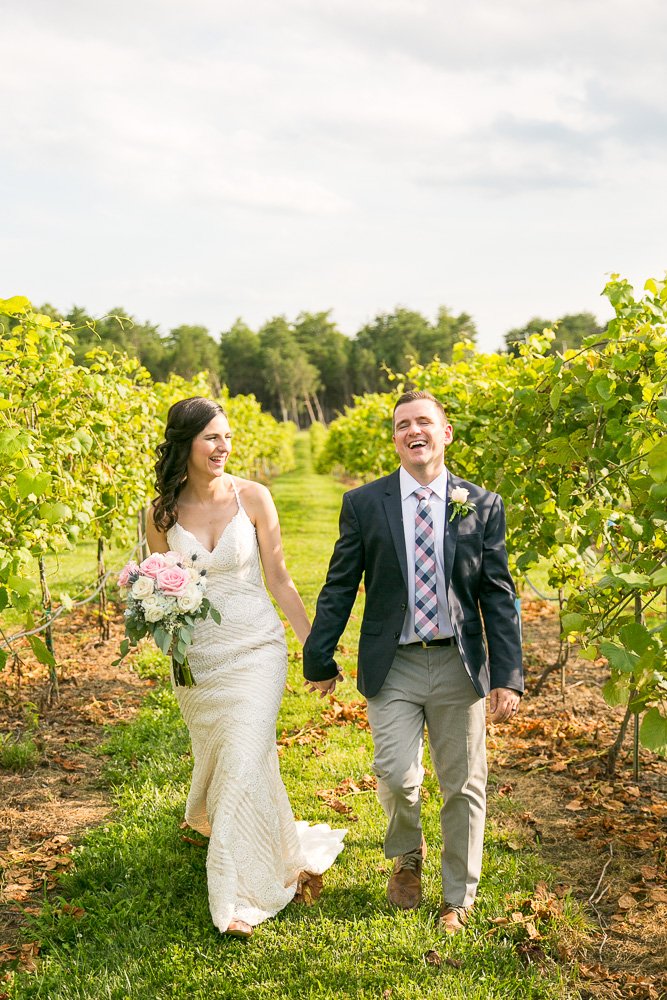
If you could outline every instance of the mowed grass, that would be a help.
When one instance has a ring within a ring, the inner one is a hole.
[[[316,795],[317,789],[332,789],[347,777],[358,779],[372,770],[372,748],[369,734],[352,725],[327,727],[316,756],[311,745],[283,747],[280,766],[297,817],[349,827],[345,849],[327,875],[321,899],[311,907],[290,905],[278,917],[261,925],[249,942],[223,938],[212,925],[208,911],[204,849],[182,840],[182,819],[191,765],[188,737],[169,689],[164,687],[149,696],[136,722],[112,729],[104,751],[108,758],[107,777],[118,804],[113,822],[90,831],[75,855],[75,869],[62,879],[60,899],[47,905],[30,932],[43,943],[38,972],[18,975],[9,995],[18,998],[140,1000],[235,998],[388,998],[465,998],[469,1000],[577,997],[576,985],[556,960],[558,939],[583,924],[568,902],[560,924],[536,924],[543,935],[538,962],[522,959],[519,948],[526,931],[496,928],[490,921],[517,908],[520,900],[532,895],[538,881],[552,877],[533,848],[511,849],[500,828],[490,823],[479,902],[466,934],[445,941],[436,934],[434,918],[440,904],[438,790],[429,766],[425,784],[424,827],[431,850],[425,866],[423,906],[415,912],[395,912],[384,896],[390,867],[382,852],[384,820],[373,791],[346,797],[358,820],[350,822],[327,807]],[[342,485],[310,472],[307,437],[298,439],[300,468],[274,482],[273,492],[280,511],[288,565],[311,612],[335,541]],[[290,633],[290,677],[277,728],[279,733],[316,722],[327,705],[305,691],[301,679],[300,652]],[[348,675],[353,669],[358,618],[343,636],[341,662]],[[345,701],[360,698],[350,677],[337,694]],[[440,965],[425,960],[430,950],[439,952]]]

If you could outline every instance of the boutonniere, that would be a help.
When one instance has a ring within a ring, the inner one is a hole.
[[[475,510],[475,504],[468,500],[469,490],[462,487],[457,487],[451,490],[450,505],[452,512],[449,521],[451,522],[457,515],[463,518]]]

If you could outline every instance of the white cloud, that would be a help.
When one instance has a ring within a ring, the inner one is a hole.
[[[218,329],[241,314],[256,324],[275,312],[332,307],[348,332],[396,302],[433,311],[439,302],[474,313],[486,343],[498,343],[504,330],[532,314],[600,308],[596,297],[606,274],[623,260],[656,274],[665,265],[665,210],[656,195],[665,183],[664,52],[667,12],[658,0],[563,0],[546,6],[530,0],[471,0],[466,4],[429,0],[232,0],[121,0],[109,8],[78,0],[17,0],[4,15],[0,98],[3,104],[3,187],[12,193],[4,228],[12,247],[2,271],[13,288],[65,305],[74,300],[101,311],[124,297],[129,311],[156,319],[165,327],[192,319]]]

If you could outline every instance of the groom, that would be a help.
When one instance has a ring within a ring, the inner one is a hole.
[[[415,908],[421,900],[421,868],[427,850],[420,824],[420,795],[424,730],[426,724],[431,754],[444,802],[441,812],[443,899],[438,925],[443,933],[460,932],[475,898],[481,867],[485,813],[486,763],[485,740],[485,697],[490,694],[490,720],[504,722],[517,712],[523,687],[520,634],[513,582],[507,564],[504,508],[500,496],[453,476],[444,466],[444,451],[453,435],[442,404],[426,391],[410,391],[399,397],[394,408],[393,439],[401,467],[390,475],[346,493],[342,501],[340,529],[310,635],[304,647],[304,672],[309,690],[332,693],[340,676],[334,658],[335,647],[346,625],[363,576],[366,596],[358,653],[358,688],[368,701],[368,717],[374,743],[378,797],[389,821],[383,849],[394,864],[387,891],[390,902],[403,909]]]

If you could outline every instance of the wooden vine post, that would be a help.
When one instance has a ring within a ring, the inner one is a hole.
[[[98,539],[97,552],[97,585],[99,589],[99,600],[98,619],[99,637],[101,642],[107,641],[110,637],[110,625],[108,605],[108,596],[106,584],[106,572],[104,554],[104,539],[101,535]]]
[[[48,660],[49,677],[48,698],[49,703],[59,700],[59,690],[52,625],[48,624],[44,631],[44,644],[49,655]],[[47,622],[52,616],[52,600],[46,577],[45,559],[40,555],[38,561],[42,606]],[[33,639],[33,649],[36,644]]]

